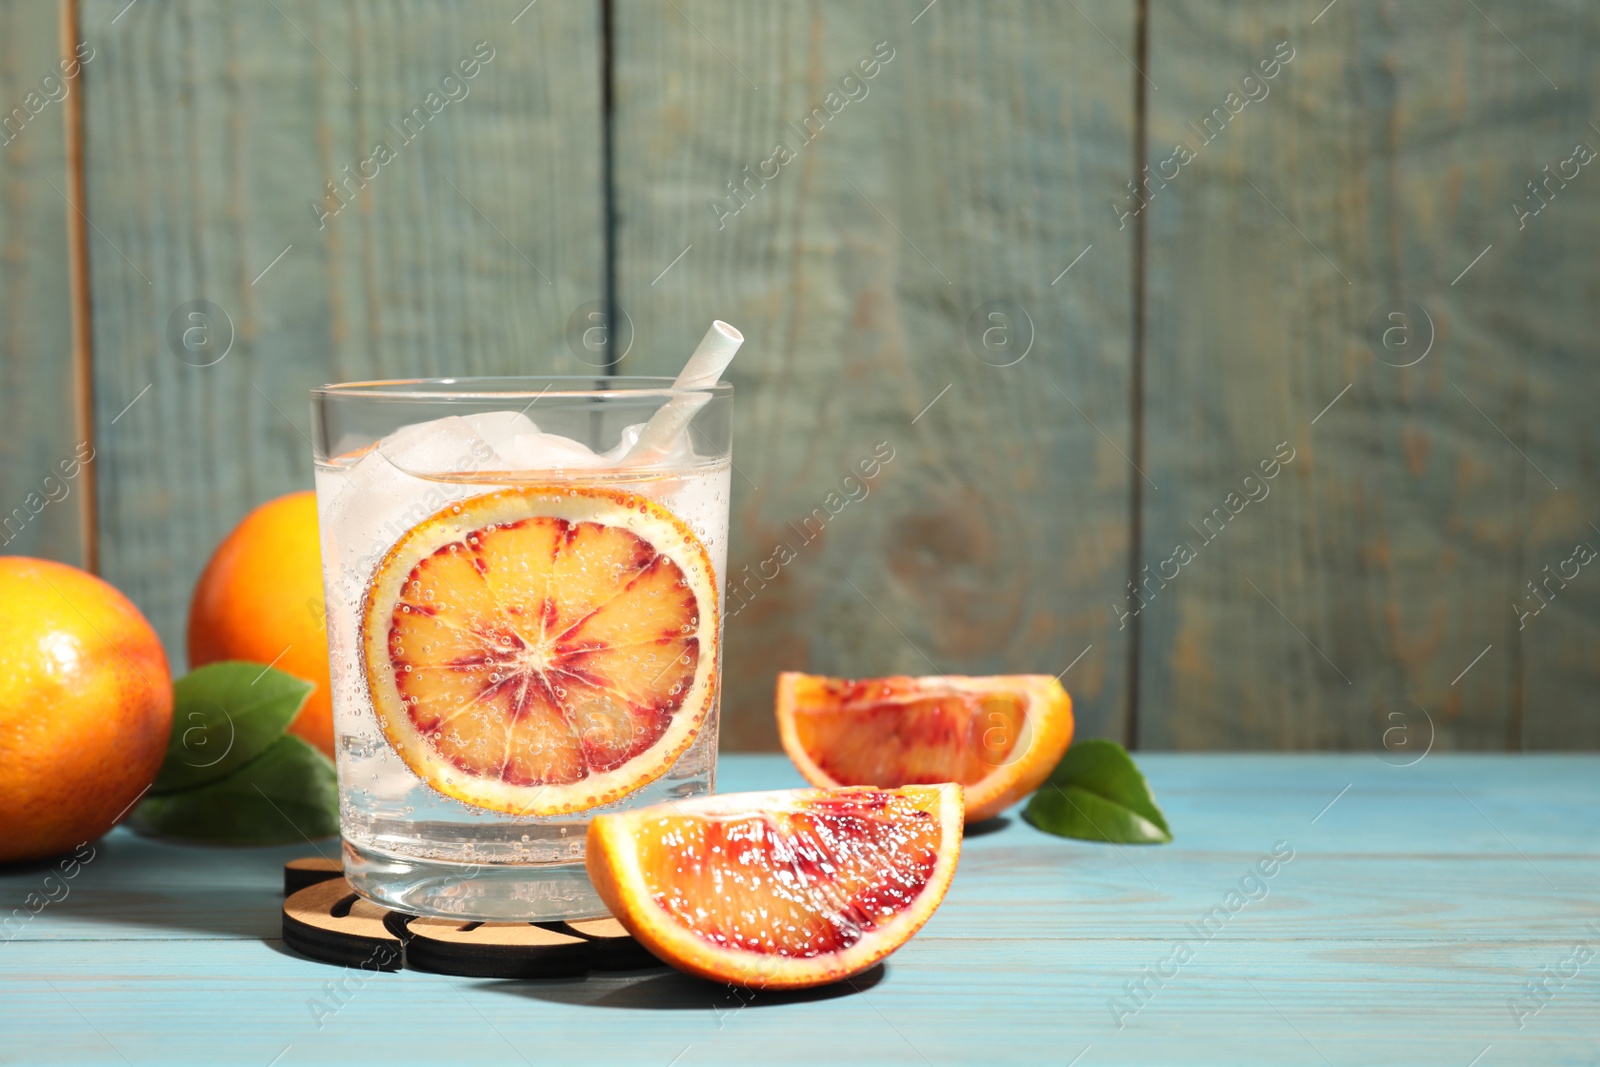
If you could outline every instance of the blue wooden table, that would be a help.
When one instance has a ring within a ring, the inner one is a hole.
[[[162,845],[116,830],[69,881],[49,881],[53,902],[0,932],[0,1063],[508,1064],[911,1063],[1442,1065],[1448,1067],[1600,1062],[1600,847],[1600,756],[1430,756],[1413,767],[1392,767],[1371,756],[1145,755],[1140,758],[1178,836],[1170,847],[1122,848],[1049,838],[1015,818],[969,838],[948,899],[918,937],[857,985],[801,995],[738,993],[663,970],[541,983],[455,979],[420,973],[350,974],[291,955],[279,941],[281,863],[310,849],[219,850]],[[782,756],[724,757],[719,782],[727,790],[800,784]],[[0,872],[0,921],[47,888],[49,866]]]

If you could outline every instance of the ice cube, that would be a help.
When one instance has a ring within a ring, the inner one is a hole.
[[[561,435],[546,433],[525,433],[517,435],[505,458],[514,470],[559,470],[595,468],[605,464],[605,457],[598,455],[582,443]]]
[[[511,411],[498,411],[471,414],[461,417],[484,442],[503,458],[507,458],[517,436],[540,433],[538,426],[524,413]]]
[[[625,426],[621,432],[619,443],[603,453],[603,458],[608,466],[617,466],[637,442],[644,428],[644,422]]]
[[[421,427],[409,427],[381,441],[352,464],[318,469],[319,517],[330,574],[336,574],[338,591],[329,601],[329,612],[359,602],[369,577],[387,550],[412,527],[479,489],[471,483],[419,477],[399,467],[387,454],[391,447],[407,462],[450,468],[458,450],[443,448],[437,439],[408,432]],[[500,464],[497,456],[489,466]]]
[[[401,471],[418,476],[457,475],[504,466],[491,444],[467,417],[451,416],[401,428],[380,441],[376,451]]]

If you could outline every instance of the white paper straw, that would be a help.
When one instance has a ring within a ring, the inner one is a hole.
[[[654,414],[644,427],[637,442],[622,459],[621,465],[626,466],[648,463],[669,453],[696,413],[711,398],[708,393],[698,392],[690,395],[674,397]],[[674,389],[706,389],[716,384],[744,341],[743,334],[728,324],[717,319],[711,326],[674,382]]]

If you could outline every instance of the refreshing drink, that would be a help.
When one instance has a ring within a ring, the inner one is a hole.
[[[583,871],[585,830],[592,815],[712,792],[717,740],[722,585],[727,549],[731,387],[678,390],[667,379],[467,379],[330,386],[315,393],[317,482],[346,875],[362,894],[404,911],[488,920],[576,918],[605,912]],[[636,449],[643,424],[669,403],[693,416],[667,448]]]

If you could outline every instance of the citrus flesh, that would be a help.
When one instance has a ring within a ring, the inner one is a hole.
[[[1039,787],[1067,750],[1074,732],[1070,697],[1057,680],[1047,675],[894,677],[851,680],[784,672],[778,677],[776,711],[782,746],[805,778],[816,786],[867,785],[887,787],[952,781],[964,785],[968,823],[990,818]]]
[[[638,494],[601,488],[531,487],[492,492],[445,509],[409,531],[379,564],[363,612],[363,652],[374,709],[392,747],[418,776],[442,793],[476,806],[516,814],[545,815],[581,811],[619,799],[661,776],[693,742],[714,701],[718,638],[716,585],[708,555],[692,531],[670,512]]]
[[[591,881],[613,913],[650,952],[675,967],[710,979],[759,988],[801,988],[843,980],[870,967],[908,940],[935,910],[945,894],[959,858],[962,836],[961,787],[948,784],[897,789],[808,789],[720,795],[595,817],[587,834],[587,863]]]

